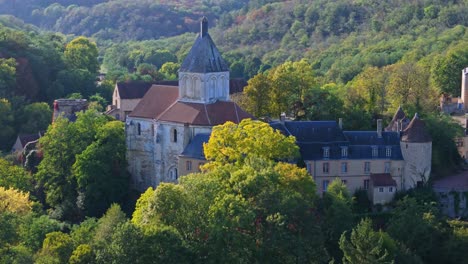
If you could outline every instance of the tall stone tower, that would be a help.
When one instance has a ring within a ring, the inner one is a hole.
[[[461,98],[463,101],[465,113],[468,109],[468,68],[466,68],[462,70],[462,74],[461,91]]]
[[[407,127],[402,133],[400,144],[403,157],[405,161],[405,165],[403,173],[403,187],[406,189],[414,188],[419,184],[425,183],[429,178],[431,170],[432,148],[432,138],[425,128],[425,124],[419,117],[417,112]]]
[[[218,100],[223,101],[229,101],[229,70],[227,64],[221,56],[208,32],[208,21],[206,17],[202,18],[200,28],[200,32],[196,40],[189,53],[183,62],[179,71],[179,101],[199,103],[212,103]]]

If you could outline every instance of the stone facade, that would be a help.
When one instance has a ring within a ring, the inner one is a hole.
[[[187,148],[202,135],[210,134],[213,126],[222,124],[228,121],[239,123],[242,119],[253,117],[229,100],[229,70],[207,31],[208,27],[206,17],[201,21],[201,31],[187,56],[181,65],[179,72],[179,86],[175,87],[160,85],[153,85],[146,93],[126,119],[126,132],[127,158],[134,188],[140,191],[144,191],[149,187],[156,187],[162,182],[176,182],[181,174],[197,169],[202,158],[185,155]]]
[[[53,113],[53,117],[52,121],[55,121],[59,116],[63,116],[71,121],[75,121],[76,119],[76,113],[81,111],[85,111],[88,107],[88,103],[86,99],[56,99],[58,100],[54,100],[53,108],[54,107]]]

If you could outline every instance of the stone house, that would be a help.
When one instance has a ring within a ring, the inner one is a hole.
[[[107,111],[105,113],[112,116],[118,120],[125,121],[126,116],[132,112],[149,89],[150,89],[153,84],[152,83],[137,81],[128,81],[124,82],[118,82],[116,83],[112,97],[112,104],[107,107]]]
[[[140,191],[144,191],[149,187],[154,187],[163,182],[177,182],[180,172],[179,158],[189,145],[199,139],[197,135],[210,133],[213,126],[219,125],[229,121],[239,123],[242,119],[253,117],[230,100],[229,77],[229,70],[227,65],[215,45],[208,32],[208,20],[204,17],[201,23],[201,29],[189,53],[183,62],[179,71],[179,86],[154,85],[149,89],[135,108],[128,116],[126,120],[126,132],[127,158],[134,188]]]
[[[390,173],[385,173],[381,174],[370,174],[370,184],[368,192],[369,199],[373,202],[374,205],[379,204],[384,204],[388,203],[393,200],[397,189],[397,183],[392,177]]]
[[[55,99],[53,105],[53,113],[52,122],[53,122],[60,116],[61,116],[68,119],[73,122],[76,120],[76,113],[81,111],[85,111],[88,107],[88,103],[86,99]]]

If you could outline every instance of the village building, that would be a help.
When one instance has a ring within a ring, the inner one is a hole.
[[[52,122],[53,122],[60,116],[66,118],[71,121],[73,122],[77,119],[76,113],[81,111],[85,111],[88,107],[88,103],[86,99],[55,99],[53,105],[53,113]]]
[[[330,183],[337,178],[341,179],[351,193],[360,190],[368,190],[369,198],[375,203],[387,203],[391,201],[396,191],[410,189],[427,181],[430,174],[431,166],[432,141],[424,126],[424,122],[416,115],[407,125],[404,112],[399,108],[394,118],[387,128],[388,132],[382,130],[382,120],[377,120],[377,131],[343,131],[341,118],[338,124],[336,121],[287,121],[283,119],[270,123],[272,127],[281,131],[286,135],[292,135],[296,137],[296,142],[300,149],[301,157],[317,185],[317,190],[320,194],[326,191]]]
[[[128,116],[126,120],[126,132],[127,158],[134,188],[140,191],[144,191],[149,187],[154,187],[163,182],[177,182],[180,174],[179,169],[179,157],[184,153],[191,153],[187,147],[198,139],[197,135],[204,134],[210,134],[212,127],[229,121],[238,123],[243,119],[253,117],[230,100],[229,71],[227,64],[221,56],[208,32],[208,20],[204,17],[201,23],[201,29],[189,53],[183,62],[179,71],[179,86],[159,85],[152,85],[135,108]]]

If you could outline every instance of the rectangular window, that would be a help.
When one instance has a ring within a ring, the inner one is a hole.
[[[377,146],[372,146],[372,157],[374,157],[374,158],[378,156],[378,150]]]
[[[348,169],[347,171],[347,162],[342,162],[341,165],[341,173],[347,173]]]
[[[329,164],[330,163],[327,162],[323,163],[323,172],[324,174],[328,174],[329,172]]]
[[[364,165],[364,172],[365,174],[369,174],[371,169],[371,163],[369,162],[365,162]]]
[[[342,182],[345,186],[347,184],[347,180],[342,180]]]
[[[323,150],[323,158],[329,158],[330,156],[330,148],[328,147],[324,147]]]
[[[346,158],[348,155],[348,147],[344,146],[346,147],[341,147],[341,154],[342,158]]]
[[[326,192],[329,184],[329,180],[324,180],[322,183],[323,192]]]
[[[384,188],[383,187],[379,187],[379,192],[384,192]]]
[[[387,147],[386,150],[386,157],[391,157],[391,149],[392,151],[391,147]]]
[[[390,173],[391,163],[389,162],[385,162],[384,165],[384,172],[386,173]]]
[[[187,171],[191,171],[192,169],[192,162],[190,161],[186,161],[186,169]]]
[[[389,192],[392,193],[393,191],[393,187],[389,187]]]
[[[369,189],[369,184],[370,180],[369,179],[365,179],[367,180],[364,180],[364,189],[367,190]]]

